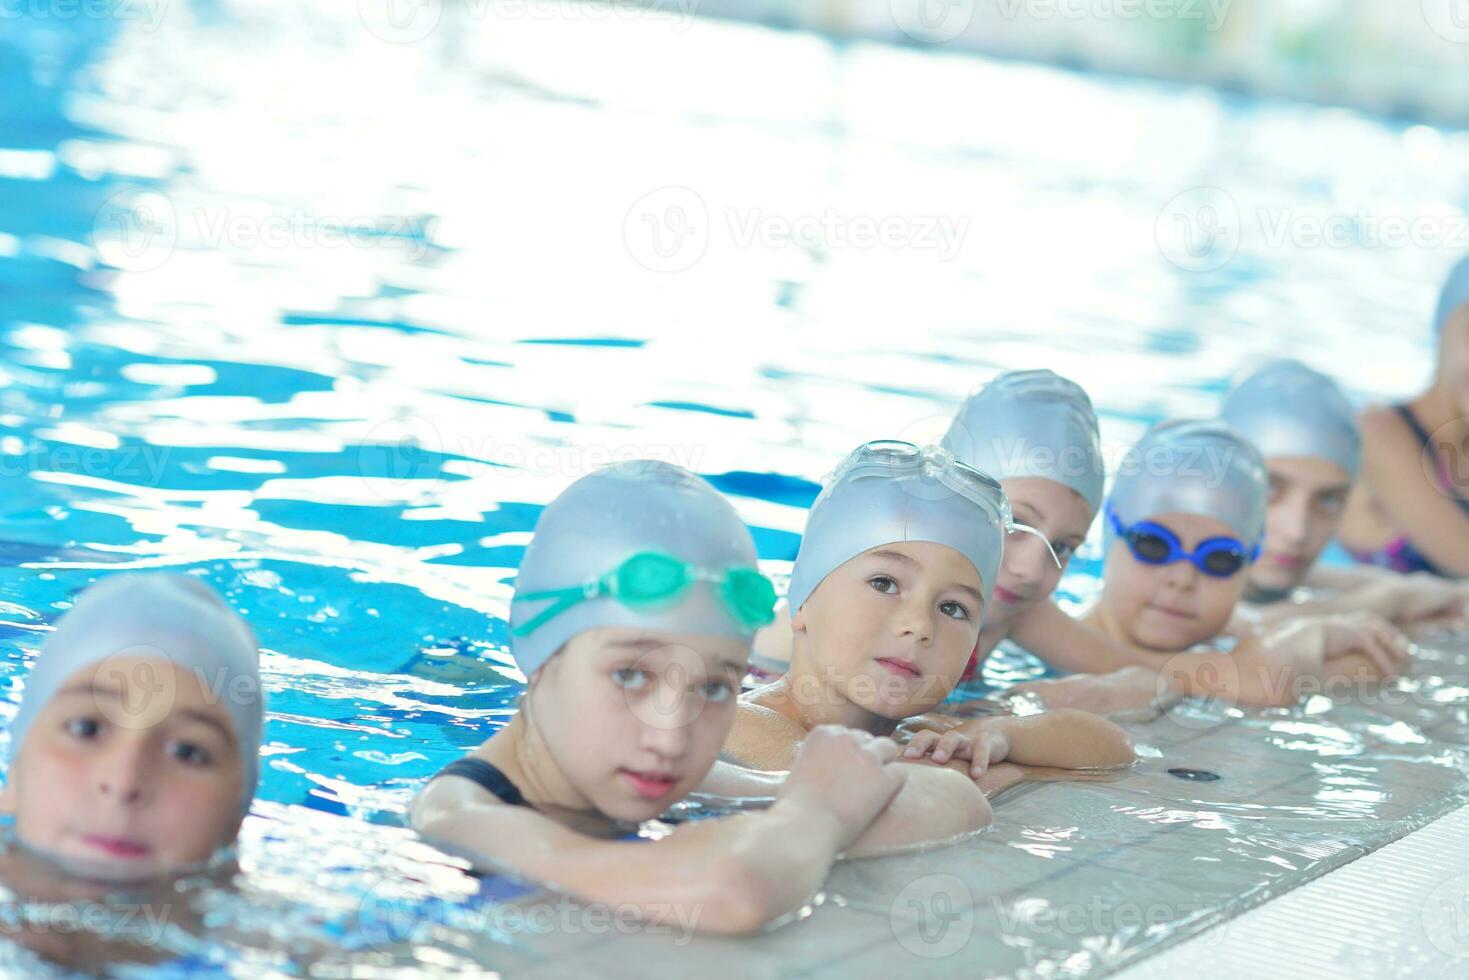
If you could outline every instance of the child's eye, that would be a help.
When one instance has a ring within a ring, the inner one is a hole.
[[[960,603],[952,600],[941,603],[939,609],[946,615],[957,620],[966,620],[970,618],[970,614],[967,608]]]
[[[894,580],[887,576],[879,575],[869,579],[869,583],[874,590],[884,594],[889,594],[896,590],[897,584]]]
[[[727,681],[712,681],[704,685],[704,697],[711,702],[720,703],[729,699],[733,693],[733,686]]]
[[[212,763],[213,759],[210,753],[201,747],[187,742],[176,742],[169,745],[169,752],[175,757],[189,765],[196,766],[206,766]]]
[[[75,718],[67,721],[65,725],[66,732],[76,738],[81,739],[90,739],[96,737],[100,730],[100,724],[93,718]]]
[[[1053,546],[1056,556],[1063,565],[1076,553],[1077,546],[1073,544],[1058,544]]]
[[[650,679],[647,672],[631,668],[626,667],[617,669],[612,672],[612,678],[617,685],[629,690],[636,690],[645,687]]]

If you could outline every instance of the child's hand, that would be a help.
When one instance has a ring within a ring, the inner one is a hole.
[[[914,760],[928,756],[933,763],[943,765],[952,759],[970,761],[968,769],[971,778],[978,779],[991,765],[1003,761],[1009,753],[1009,741],[1002,731],[991,729],[975,729],[962,724],[942,734],[931,730],[916,731],[901,754],[905,759]]]
[[[1403,623],[1416,623],[1433,620],[1459,621],[1469,615],[1469,588],[1461,583],[1445,581],[1434,576],[1426,576],[1419,580],[1416,575],[1411,583],[1393,583],[1400,596],[1396,619]]]
[[[833,725],[822,725],[812,730],[803,741],[788,776],[777,795],[779,799],[797,799],[825,809],[835,817],[841,829],[840,849],[844,849],[858,838],[899,792],[907,775],[905,768],[893,764],[899,749],[891,739],[875,737],[865,732]]]
[[[1385,678],[1396,675],[1410,654],[1411,644],[1399,629],[1377,614],[1363,612],[1324,617],[1324,656],[1327,661],[1356,654],[1366,655]]]

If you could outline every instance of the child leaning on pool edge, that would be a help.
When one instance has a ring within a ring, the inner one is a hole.
[[[1265,528],[1267,483],[1264,463],[1257,450],[1224,422],[1175,420],[1154,425],[1134,449],[1130,467],[1119,475],[1104,510],[1106,558],[1100,599],[1081,619],[1142,670],[1119,670],[1118,701],[1129,686],[1145,701],[1160,695],[1208,696],[1260,707],[1292,704],[1302,693],[1344,675],[1370,682],[1397,672],[1407,652],[1406,640],[1389,623],[1374,615],[1293,617],[1265,628],[1230,620],[1248,584],[1248,570],[1258,556]],[[1046,703],[1087,706],[1096,679],[1081,675],[1017,688],[1042,692]]]
[[[605,468],[575,482],[544,510],[520,568],[510,614],[512,656],[529,681],[519,710],[504,729],[431,780],[411,806],[412,825],[426,837],[490,870],[508,870],[585,899],[655,912],[679,905],[706,931],[745,934],[799,907],[817,890],[838,854],[893,843],[949,838],[981,827],[990,816],[982,800],[965,808],[949,798],[971,783],[955,774],[933,770],[925,780],[892,763],[898,748],[889,740],[827,726],[816,733],[784,779],[773,781],[714,764],[730,725],[754,630],[769,620],[775,593],[756,570],[752,537],[728,502],[703,480],[669,463],[639,461]],[[736,795],[747,785],[777,797],[767,810],[683,824],[656,840],[620,840],[697,789]]]
[[[1452,581],[1425,571],[1400,572],[1370,565],[1322,568],[1317,559],[1341,526],[1345,505],[1361,471],[1362,436],[1352,405],[1334,380],[1293,359],[1278,359],[1260,366],[1232,389],[1225,400],[1220,415],[1262,452],[1269,479],[1268,515],[1261,559],[1250,566],[1246,611],[1264,622],[1301,614],[1370,611],[1402,625],[1464,614],[1469,607],[1469,584]],[[1304,587],[1312,593],[1298,596],[1295,590]]]
[[[932,710],[954,690],[978,641],[1008,533],[1040,534],[1013,521],[1006,496],[997,481],[957,461],[945,449],[885,440],[858,447],[838,468],[811,508],[791,578],[789,596],[793,644],[789,670],[775,682],[744,695],[725,753],[733,762],[758,768],[783,768],[810,731],[820,724],[841,724],[881,735],[892,733],[905,718]],[[1133,761],[1125,735],[1114,725],[1078,712],[1060,712],[1028,718],[989,718],[977,723],[973,744],[946,745],[944,762],[976,779],[987,794],[1014,783],[1024,774],[1014,763],[1070,769],[1111,768]]]
[[[56,863],[66,873],[98,881],[137,882],[196,869],[233,842],[256,791],[263,713],[258,647],[251,629],[211,589],[194,577],[169,573],[115,574],[85,590],[45,642],[27,679],[21,706],[10,728],[9,767],[0,810],[14,815],[16,839],[23,848]]]

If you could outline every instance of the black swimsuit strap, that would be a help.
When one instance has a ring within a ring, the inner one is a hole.
[[[1399,404],[1394,407],[1419,440],[1422,447],[1426,449],[1431,448],[1431,437],[1408,404]]]
[[[516,806],[530,806],[518,789],[500,769],[484,760],[471,757],[465,757],[452,762],[439,771],[433,778],[445,776],[456,776],[467,779],[477,784],[509,805]]]
[[[1433,446],[1431,437],[1409,405],[1405,404],[1393,406],[1415,434],[1420,441],[1424,453],[1438,461],[1437,451]],[[1450,497],[1465,513],[1469,515],[1469,500],[1464,497],[1456,487],[1447,487]]]

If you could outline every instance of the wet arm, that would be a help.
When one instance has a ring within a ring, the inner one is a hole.
[[[667,837],[651,842],[606,841],[580,834],[529,808],[503,805],[476,788],[462,788],[441,780],[431,784],[415,801],[410,814],[414,828],[433,843],[471,859],[477,869],[493,872],[506,870],[587,901],[636,910],[645,919],[675,914],[698,930],[728,934],[746,934],[799,907],[821,886],[843,838],[838,820],[830,811],[797,798],[782,799],[763,811],[683,825]]]

